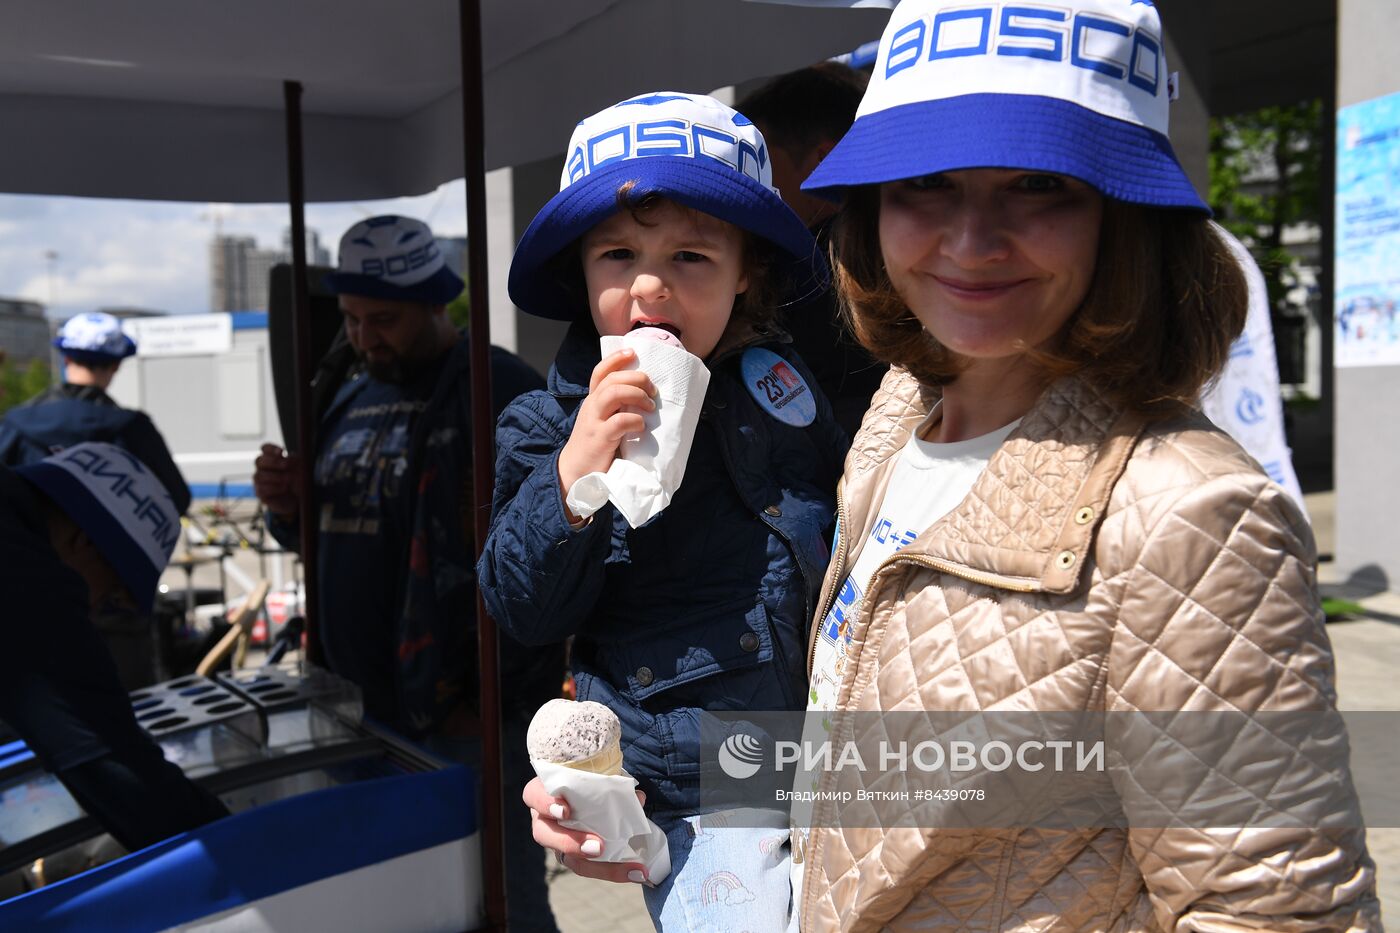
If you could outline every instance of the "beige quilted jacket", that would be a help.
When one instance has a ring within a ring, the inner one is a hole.
[[[1147,425],[1072,377],[1051,387],[1021,421],[960,506],[879,568],[856,614],[838,705],[842,710],[1327,710],[1335,706],[1333,661],[1316,595],[1312,533],[1297,508],[1229,438],[1200,416]],[[1343,757],[1339,783],[1351,828],[1004,830],[841,826],[842,804],[819,802],[805,852],[804,888],[799,903],[802,930],[1110,931],[1380,930],[1374,876]],[[869,531],[892,461],[937,396],[900,369],[885,378],[848,457],[841,499],[842,544],[827,574],[822,617],[836,585]],[[820,790],[857,790],[881,780],[877,772],[846,769],[823,774]]]

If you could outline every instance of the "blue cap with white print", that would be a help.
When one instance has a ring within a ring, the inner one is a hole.
[[[791,258],[789,268],[776,270],[797,295],[826,285],[827,267],[810,233],[774,189],[767,146],[759,130],[741,114],[711,97],[677,92],[653,92],[628,99],[583,120],[575,128],[568,145],[558,193],[537,214],[518,245],[509,273],[509,292],[514,303],[531,315],[569,321],[585,310],[548,266],[553,258],[588,231],[619,210],[617,190],[630,180],[633,199],[655,194],[730,223],[773,243]]]

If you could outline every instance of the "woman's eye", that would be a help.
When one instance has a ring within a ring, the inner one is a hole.
[[[908,187],[918,190],[933,190],[949,187],[948,178],[941,172],[907,179],[905,183]]]

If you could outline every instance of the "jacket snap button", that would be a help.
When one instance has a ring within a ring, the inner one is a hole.
[[[764,512],[771,517],[780,517],[782,514],[781,509],[775,505],[770,505],[764,509]]]
[[[743,634],[739,639],[739,643],[742,650],[746,652],[754,652],[759,646],[759,639],[757,635],[751,632]]]
[[[635,674],[635,678],[639,686],[646,687],[652,684],[654,680],[654,675],[650,668],[643,666],[638,669]]]
[[[1085,507],[1078,510],[1074,517],[1075,522],[1082,525],[1087,524],[1093,520],[1094,516],[1094,509]]]
[[[1076,555],[1071,551],[1066,550],[1061,552],[1057,557],[1056,562],[1061,569],[1067,569],[1073,566],[1076,561]]]
[[[727,403],[721,398],[716,398],[711,403],[712,407],[717,410],[721,410],[727,408]]]

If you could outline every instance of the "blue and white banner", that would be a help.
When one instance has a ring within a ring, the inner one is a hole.
[[[1304,500],[1292,464],[1291,453],[1286,443],[1275,347],[1271,324],[1266,286],[1260,269],[1247,249],[1221,226],[1215,228],[1226,241],[1246,274],[1249,292],[1248,316],[1244,331],[1231,348],[1230,357],[1218,380],[1201,396],[1202,407],[1207,416],[1236,440],[1263,468],[1268,475],[1304,507]]]
[[[1337,113],[1335,227],[1335,367],[1400,365],[1400,239],[1400,96],[1400,92],[1340,109]]]

